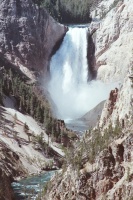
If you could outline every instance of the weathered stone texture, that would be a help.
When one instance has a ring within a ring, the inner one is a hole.
[[[3,0],[0,4],[0,52],[13,63],[18,66],[21,65],[26,67],[30,69],[38,70],[47,70],[49,60],[54,47],[63,38],[66,31],[65,27],[56,22],[47,12],[47,11],[41,8],[34,4],[32,0]]]

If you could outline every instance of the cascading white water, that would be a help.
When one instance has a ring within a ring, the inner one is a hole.
[[[105,86],[102,82],[98,81],[91,81],[91,76],[88,65],[87,58],[87,36],[88,28],[69,28],[69,30],[66,34],[60,48],[52,58],[50,65],[50,72],[51,78],[48,85],[48,90],[57,108],[56,113],[57,117],[64,119],[73,119],[77,118],[81,116],[97,105],[98,103],[107,98],[110,88],[110,87]]]

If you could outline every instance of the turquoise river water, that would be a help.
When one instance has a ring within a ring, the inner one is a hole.
[[[43,174],[22,179],[21,180],[17,182],[13,182],[12,185],[15,194],[16,200],[35,200],[37,197],[39,192],[40,193],[42,191],[46,183],[50,180],[53,175],[54,175],[55,171],[49,171],[51,172],[46,172]]]

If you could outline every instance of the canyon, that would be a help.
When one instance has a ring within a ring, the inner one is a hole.
[[[133,70],[132,66],[133,54],[133,4],[131,0],[126,0],[122,1],[117,1],[110,2],[102,1],[98,8],[92,12],[92,16],[99,19],[99,15],[105,14],[102,20],[96,20],[90,24],[90,29],[95,47],[95,67],[97,71],[97,80],[101,80],[107,84],[111,82],[118,82],[118,87],[111,91],[107,101],[104,104],[99,121],[94,130],[100,131],[101,138],[104,143],[104,137],[113,132],[113,126],[115,131],[113,136],[110,135],[110,141],[102,151],[98,151],[93,161],[90,160],[89,155],[88,151],[80,144],[82,146],[76,146],[74,154],[69,151],[69,158],[77,159],[76,157],[81,149],[84,148],[84,153],[88,154],[88,156],[84,162],[84,157],[83,155],[80,161],[81,165],[79,169],[75,167],[75,165],[71,160],[65,169],[59,175],[52,179],[51,184],[49,186],[44,199],[58,199],[63,200],[67,199],[80,200],[85,200],[96,199],[100,200],[104,199],[117,200],[115,199],[131,200],[133,197],[132,191],[133,185],[132,175],[133,157],[132,153],[133,125]],[[84,144],[83,146],[89,145],[95,131],[93,132],[87,132],[83,138]],[[101,5],[102,9],[104,4],[104,8],[103,13],[99,12]],[[78,159],[74,161],[78,164]],[[93,116],[93,111],[90,112]],[[95,16],[96,12],[98,16]],[[90,117],[88,113],[88,119]]]
[[[63,82],[59,81],[59,87],[64,86],[66,94],[66,90],[73,89],[77,80],[77,76],[82,74],[81,66],[84,67],[83,77],[79,76],[78,82],[85,82],[82,87],[88,87],[88,81],[86,76],[89,63],[90,81],[94,79],[97,83],[96,87],[90,92],[95,96],[96,100],[101,99],[94,106],[88,107],[84,112],[77,115],[72,113],[72,118],[79,118],[85,122],[89,127],[93,126],[93,129],[87,130],[80,140],[74,143],[72,149],[65,155],[58,142],[52,142],[42,125],[30,116],[21,112],[16,109],[14,97],[10,96],[4,96],[3,104],[0,108],[0,113],[2,117],[0,120],[2,124],[6,124],[6,129],[9,132],[5,134],[1,125],[0,154],[2,163],[0,166],[0,199],[15,200],[11,186],[11,182],[15,179],[41,172],[43,167],[52,160],[44,156],[33,143],[29,143],[29,138],[22,128],[26,122],[29,127],[29,131],[37,137],[43,132],[43,137],[54,153],[64,158],[64,164],[61,170],[55,175],[47,186],[45,193],[42,198],[48,200],[94,200],[92,199],[101,200],[131,200],[133,197],[133,114],[133,4],[132,0],[116,0],[110,1],[102,0],[92,12],[92,21],[88,29],[86,27],[88,40],[85,39],[86,35],[85,31],[81,29],[72,29],[58,23],[48,14],[46,10],[33,3],[32,0],[19,1],[11,0],[2,0],[0,7],[0,53],[1,63],[8,63],[28,77],[30,82],[40,84],[41,89],[44,88],[51,102],[52,108],[56,112],[54,115],[64,119],[69,118],[69,107],[75,108],[75,104],[78,108],[84,107],[84,100],[81,107],[82,98],[77,102],[78,97],[65,96],[63,92],[61,94],[57,93],[53,99],[53,92],[57,91],[56,86],[57,81],[63,77]],[[20,148],[18,144],[10,135],[15,114],[17,115],[17,120],[14,130],[19,133],[20,138],[23,143]],[[51,78],[52,76],[57,79],[51,83],[52,90],[46,91],[47,86],[42,79],[47,75]],[[68,36],[72,37],[74,42],[68,52],[64,50],[64,56],[61,57],[63,50],[62,46],[66,41],[65,46],[68,44]],[[60,72],[56,78],[57,67],[62,62],[64,78]],[[104,89],[113,83],[105,98],[100,99],[100,95],[105,93]],[[78,61],[70,67],[70,64],[74,58],[74,53],[76,54]],[[71,106],[64,103],[67,98],[73,100]],[[58,111],[61,104],[65,106],[66,114],[62,113],[63,107]],[[64,98],[57,107],[54,98],[58,101],[64,96]],[[78,88],[77,94],[82,94],[84,88]],[[90,147],[92,139],[96,149]],[[101,93],[101,83],[106,86]],[[76,45],[81,51],[77,56]],[[91,150],[96,151],[96,155],[90,154]],[[55,67],[55,74],[51,69]],[[78,34],[80,37],[80,42],[78,42]],[[82,57],[81,52],[83,53],[84,57]],[[87,91],[85,89],[85,96]],[[101,140],[101,147],[99,144]]]

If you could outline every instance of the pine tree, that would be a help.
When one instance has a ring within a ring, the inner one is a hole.
[[[17,118],[17,114],[15,113],[13,117],[14,119],[14,124],[16,124]]]
[[[27,133],[28,133],[29,129],[29,127],[26,123],[25,121],[24,126],[24,132]]]

